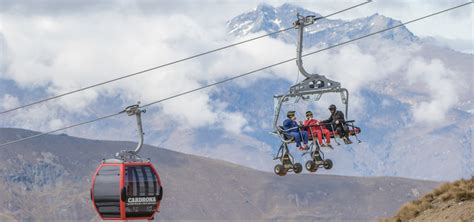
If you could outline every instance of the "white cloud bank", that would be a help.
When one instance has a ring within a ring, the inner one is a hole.
[[[95,14],[77,15],[42,15],[26,16],[11,14],[2,15],[2,25],[0,29],[8,50],[7,71],[2,74],[2,78],[12,80],[23,89],[36,90],[43,90],[49,95],[55,95],[104,81],[225,45],[237,40],[228,38],[223,26],[212,29],[205,28],[190,17],[178,15],[168,16],[144,16],[138,13],[125,14],[121,11],[109,11]],[[22,110],[23,114],[12,114],[18,126],[38,130],[47,131],[69,122],[66,114],[63,121],[54,121],[56,112],[87,116],[95,113],[91,106],[98,102],[99,95],[118,96],[122,101],[124,106],[140,101],[144,104],[199,87],[204,84],[223,79],[278,61],[283,57],[290,58],[294,51],[293,47],[274,39],[267,38],[256,42],[164,68],[65,97],[46,104],[53,112],[43,112],[43,106],[30,107],[28,111]],[[213,89],[198,92],[158,104],[160,115],[164,115],[187,127],[219,126],[223,129],[233,133],[252,130],[244,116],[238,111],[227,111],[227,105],[209,99]],[[9,97],[2,100],[2,106],[11,108],[24,102],[14,101]],[[256,76],[240,81],[243,86],[270,73],[261,72]],[[25,113],[38,113],[53,124],[44,124],[43,120],[32,118]],[[110,107],[112,113],[124,107]]]

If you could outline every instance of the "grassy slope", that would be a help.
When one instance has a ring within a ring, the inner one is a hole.
[[[430,193],[417,200],[409,202],[402,206],[396,215],[389,219],[381,220],[384,221],[420,221],[424,220],[431,221],[435,220],[448,221],[474,221],[474,177],[468,180],[463,179],[450,183],[445,183]]]

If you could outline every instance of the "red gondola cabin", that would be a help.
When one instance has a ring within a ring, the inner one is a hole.
[[[128,162],[117,159],[110,159],[104,161],[97,169],[92,180],[91,197],[94,207],[102,219],[107,220],[132,220],[136,219],[145,220],[153,219],[155,212],[158,212],[163,193],[160,179],[158,174],[153,166],[150,162]]]

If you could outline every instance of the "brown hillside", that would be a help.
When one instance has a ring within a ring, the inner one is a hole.
[[[474,176],[467,180],[463,179],[452,183],[447,183],[442,185],[438,188],[419,199],[408,203],[402,206],[397,214],[393,217],[389,219],[385,219],[380,221],[395,221],[399,222],[410,221],[474,221]]]
[[[143,156],[150,157],[162,179],[164,194],[159,213],[155,219],[159,221],[278,221],[371,221],[394,214],[402,203],[415,199],[419,193],[426,193],[438,186],[438,182],[416,180],[391,177],[355,177],[315,174],[288,175],[282,178],[271,172],[263,172],[221,161],[179,153],[146,145],[143,150]],[[97,215],[90,200],[89,190],[91,185],[91,176],[102,158],[106,158],[127,147],[135,147],[136,143],[90,140],[60,135],[46,135],[46,136],[22,143],[14,144],[7,149],[2,149],[0,165],[0,221],[97,221]],[[16,129],[0,129],[0,143],[36,134],[35,132]]]

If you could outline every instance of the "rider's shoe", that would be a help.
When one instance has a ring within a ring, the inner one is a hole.
[[[324,143],[323,144],[322,142],[321,147],[327,147],[328,145]]]
[[[299,148],[300,151],[304,151],[309,150],[308,144],[307,146],[306,144],[300,147]]]
[[[343,137],[343,140],[345,144],[352,144],[352,141],[346,137]]]
[[[330,148],[332,148],[332,145],[329,143],[327,143],[326,146]]]

